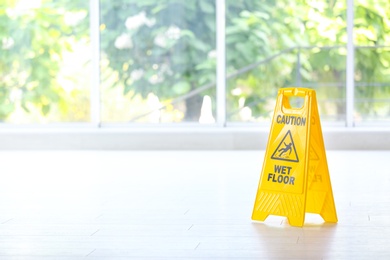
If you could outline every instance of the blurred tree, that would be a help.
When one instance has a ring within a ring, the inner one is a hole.
[[[274,100],[277,89],[283,87],[294,86],[302,84],[316,86],[316,83],[345,82],[345,59],[340,63],[340,50],[304,49],[308,46],[325,46],[344,45],[346,40],[345,3],[341,1],[306,1],[300,0],[291,2],[287,0],[272,1],[228,0],[227,35],[227,61],[228,71],[233,72],[252,63],[263,60],[268,62],[228,82],[232,93],[227,97],[230,105],[232,120],[239,120],[237,112],[245,106],[251,107],[254,117],[268,118],[273,107],[269,106],[270,100]],[[340,88],[336,93],[333,89],[327,93],[327,97],[340,96],[344,88]],[[341,113],[344,109],[345,104],[341,103],[337,113]],[[281,54],[270,60],[266,60],[276,54]],[[245,105],[241,101],[245,100]]]
[[[135,0],[101,0],[101,44],[102,58],[108,60],[110,68],[118,74],[117,86],[123,87],[123,93],[127,94],[130,90],[140,94],[145,98],[151,91],[162,100],[171,99],[187,93],[215,79],[215,57],[210,57],[215,49],[215,9],[214,0],[185,1],[179,0],[141,1]],[[201,95],[195,95],[185,100],[186,109],[185,120],[190,121],[198,121],[202,99]]]
[[[341,0],[324,1],[252,0],[226,0],[227,26],[226,31],[227,53],[227,72],[233,73],[244,67],[273,56],[281,51],[288,50],[267,63],[242,74],[228,81],[229,91],[227,98],[231,114],[245,106],[251,107],[257,117],[265,115],[269,109],[269,100],[274,98],[275,91],[281,87],[294,85],[300,82],[315,86],[319,83],[335,84],[338,88],[328,87],[319,92],[323,99],[343,99],[345,90],[344,85],[339,83],[345,82],[345,49],[341,48],[323,51],[319,49],[305,50],[299,46],[330,46],[346,44],[346,2]],[[164,101],[169,101],[215,80],[216,59],[215,48],[215,0],[101,0],[101,44],[102,74],[109,73],[115,74],[116,79],[112,87],[123,89],[123,94],[134,93],[145,97],[152,92]],[[42,114],[46,115],[57,105],[64,114],[75,109],[66,108],[70,103],[63,86],[57,79],[65,52],[72,51],[72,43],[89,37],[88,22],[88,0],[0,0],[0,119],[5,120],[15,109],[15,98],[19,98],[22,106],[27,112],[32,105],[40,108]],[[356,43],[367,45],[389,45],[389,7],[388,0],[358,0],[355,5]],[[389,63],[385,53],[357,49],[356,71],[363,79],[389,81]],[[185,121],[196,121],[200,118],[201,95],[195,95],[185,100]],[[358,95],[374,97],[383,93],[369,88],[358,88]],[[338,102],[333,109],[341,116],[345,110],[345,102]],[[372,111],[366,102],[360,108]],[[72,13],[74,18],[67,19]],[[39,3],[36,8],[30,6]]]
[[[273,1],[227,0],[228,11],[227,24],[227,61],[228,71],[233,72],[245,66],[260,60],[264,60],[281,51],[293,48],[289,51],[256,68],[229,81],[229,87],[234,94],[228,93],[228,100],[231,111],[232,120],[239,120],[236,113],[245,106],[251,107],[255,117],[268,117],[268,112],[273,109],[268,104],[274,97],[278,88],[287,86],[304,84],[304,86],[316,87],[320,99],[324,101],[321,105],[323,114],[333,114],[336,120],[345,120],[345,97],[346,49],[342,47],[330,49],[323,49],[315,48],[311,49],[299,48],[307,46],[346,46],[347,41],[346,22],[346,1],[337,0],[331,1],[304,1],[298,0],[293,2],[285,0]],[[358,48],[359,45],[378,46],[390,46],[390,2],[386,0],[356,0],[355,5],[355,15],[354,42],[357,46],[355,60],[357,113],[361,114],[374,115],[387,106],[388,116],[390,111],[385,102],[374,102],[376,98],[390,97],[390,85],[385,83],[390,81],[389,48]]]
[[[356,113],[363,118],[390,117],[390,107],[387,101],[380,101],[386,98],[390,98],[390,47],[380,48],[356,48],[355,53],[355,98]],[[356,6],[354,27],[355,25],[354,42],[357,46],[361,45],[366,46],[390,46],[390,2],[386,0],[359,0]]]
[[[20,101],[21,107],[28,112],[30,105],[39,107],[43,115],[47,115],[54,106],[59,106],[63,111],[67,111],[70,103],[65,94],[64,89],[57,79],[63,59],[64,51],[72,52],[73,42],[88,37],[88,23],[83,23],[83,19],[88,19],[88,1],[78,0],[45,0],[39,1],[1,0],[0,5],[0,51],[0,120],[5,120],[15,109],[16,101]]]

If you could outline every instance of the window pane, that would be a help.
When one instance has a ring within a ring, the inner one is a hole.
[[[88,1],[78,0],[15,0],[13,1],[2,1],[0,7],[0,121],[15,123],[56,122],[80,122],[89,121],[89,84],[90,66]]]
[[[357,0],[355,3],[354,39],[356,46],[355,53],[355,123],[358,124],[366,123],[371,124],[375,122],[380,123],[390,122],[390,24],[390,2],[386,0],[367,1]]]
[[[344,122],[346,117],[346,89],[345,85],[346,81],[346,56],[347,52],[346,47],[330,46],[332,47],[319,47],[302,50],[300,60],[305,61],[301,66],[301,84],[296,84],[304,87],[311,88],[316,90],[319,112],[322,120],[325,122]]]
[[[215,77],[216,63],[215,40],[215,5],[214,0],[187,1],[171,0],[140,1],[136,0],[101,0],[101,82],[103,111],[102,109],[103,122],[136,122],[145,123],[168,122],[199,122],[202,104],[210,103],[208,114],[214,115],[215,97]]]
[[[226,31],[227,51],[227,69],[228,73],[227,108],[229,121],[253,122],[270,121],[273,111],[278,88],[297,86],[317,89],[321,117],[326,121],[345,121],[345,66],[346,52],[344,46],[346,42],[345,1],[317,1],[308,3],[307,1],[289,1],[285,0],[273,1],[227,0],[227,27]]]
[[[371,48],[357,47],[355,53],[355,120],[357,124],[376,121],[381,122],[390,122],[390,52],[390,48],[375,47]]]

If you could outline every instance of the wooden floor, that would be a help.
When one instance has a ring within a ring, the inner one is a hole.
[[[390,151],[328,151],[328,161],[339,222],[335,224],[324,223],[318,215],[307,215],[304,228],[290,227],[284,217],[270,217],[264,222],[251,222],[251,215],[259,178],[264,152],[242,151],[131,152],[101,151],[2,152],[1,156],[0,209],[0,259],[188,259],[193,258],[214,259],[218,258],[255,259],[390,259]]]

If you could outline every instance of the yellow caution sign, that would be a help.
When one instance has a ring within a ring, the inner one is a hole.
[[[303,226],[305,218],[305,212],[319,214],[327,222],[337,222],[337,217],[332,190],[326,157],[316,98],[315,91],[303,88],[285,88],[279,90],[273,119],[258,189],[252,216],[253,220],[263,221],[270,215],[286,216],[291,226]],[[305,104],[300,108],[293,108],[288,100],[292,97],[298,97],[303,99]]]

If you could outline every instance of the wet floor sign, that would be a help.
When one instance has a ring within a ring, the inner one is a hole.
[[[305,213],[317,213],[327,222],[337,222],[337,218],[326,157],[316,98],[315,91],[303,88],[286,88],[279,90],[273,119],[258,189],[252,216],[252,220],[263,221],[270,215],[286,216],[291,226],[303,226],[305,218]],[[303,107],[295,108],[290,105],[291,98],[303,99]]]

